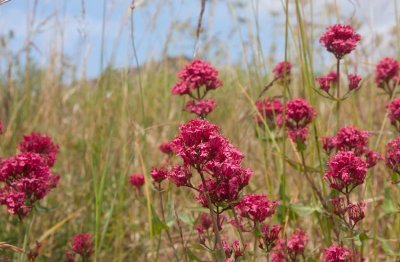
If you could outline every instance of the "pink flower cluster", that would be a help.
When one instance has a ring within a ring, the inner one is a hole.
[[[249,194],[244,196],[240,202],[235,206],[241,216],[257,222],[263,222],[267,217],[271,217],[275,212],[275,210],[278,205],[278,201],[272,201],[265,196],[267,195],[262,194],[256,195],[258,194]]]
[[[364,182],[367,171],[367,165],[365,161],[359,157],[352,151],[341,151],[329,159],[328,164],[328,168],[325,172],[324,179],[328,182],[330,187],[337,190],[341,192],[348,193],[352,191],[356,187]]]
[[[339,246],[335,244],[332,244],[331,246],[325,249],[324,256],[323,258],[325,262],[355,262],[353,254],[351,250],[345,247]]]
[[[318,83],[321,89],[326,92],[329,93],[329,91],[332,87],[333,85],[337,83],[338,79],[337,73],[333,71],[328,74],[320,77],[318,77],[315,79]]]
[[[74,236],[73,240],[71,242],[71,246],[72,251],[82,257],[83,261],[89,260],[93,252],[92,242],[91,235],[90,233],[82,233]],[[71,250],[67,249],[66,252],[66,257],[68,262],[76,261],[75,260],[75,256],[71,251]]]
[[[0,182],[5,184],[0,189],[0,204],[6,206],[10,214],[17,215],[22,218],[29,214],[34,204],[45,197],[57,184],[60,177],[53,175],[45,161],[39,154],[29,152],[25,152],[18,155],[2,160],[0,164]]]
[[[386,166],[388,167],[395,172],[395,173],[400,174],[400,137],[397,137],[397,138],[389,142],[387,145],[385,160]]]
[[[348,54],[355,49],[358,43],[361,39],[360,35],[356,33],[352,26],[348,25],[338,24],[334,24],[336,25],[329,26],[325,32],[320,38],[320,42],[327,50],[329,52],[333,53],[337,59],[341,59],[347,54]]]
[[[329,200],[332,205],[333,211],[336,215],[343,219],[345,219],[345,215],[347,215],[349,219],[353,222],[353,226],[354,226],[365,217],[366,204],[363,202],[353,203],[349,202],[347,203],[345,198],[343,197],[340,197],[336,198],[332,198]]]
[[[277,244],[274,248],[272,252],[271,260],[277,262],[282,262],[287,261],[287,256],[292,261],[296,261],[297,256],[302,256],[304,253],[305,247],[308,241],[308,238],[303,230],[298,228],[293,233],[290,238],[286,239],[280,239]]]
[[[310,124],[313,119],[316,115],[315,109],[305,100],[301,98],[297,98],[288,101],[285,107],[286,111],[286,116],[280,115],[278,119],[278,123],[282,126],[284,121],[288,130],[288,134],[292,141],[296,142],[298,144],[304,144],[308,136],[308,130],[307,125]]]
[[[163,143],[159,146],[159,149],[161,152],[170,156],[174,154],[175,153],[174,146],[173,142],[172,141],[168,141]]]
[[[397,130],[398,131],[400,131],[400,98],[396,98],[387,105],[388,115],[389,118],[391,123]]]
[[[205,120],[197,119],[192,119],[188,123],[181,125],[179,134],[174,141],[174,146],[178,155],[183,161],[182,165],[178,165],[172,168],[168,175],[169,179],[178,186],[192,186],[191,179],[193,170],[197,171],[204,181],[196,187],[199,191],[197,199],[203,206],[207,206],[207,200],[204,192],[208,191],[213,204],[217,205],[222,202],[231,202],[237,200],[240,191],[247,185],[252,174],[251,170],[242,167],[243,154],[236,149],[229,141],[220,134],[217,126],[212,124]]]
[[[53,143],[52,139],[49,136],[40,134],[34,132],[24,136],[23,141],[19,142],[18,148],[20,152],[31,152],[35,153],[40,154],[48,166],[51,167],[54,165],[58,153],[59,147],[57,144]]]
[[[206,116],[214,110],[216,106],[216,101],[213,99],[202,99],[204,100],[193,101],[195,100],[188,101],[188,102],[186,105],[186,111],[193,113],[199,116],[204,117]]]
[[[376,66],[375,73],[375,81],[378,87],[383,89],[391,94],[393,91],[396,85],[400,83],[399,73],[400,65],[398,61],[393,58],[388,57],[384,57]]]
[[[275,67],[273,68],[274,78],[277,79],[284,79],[285,76],[288,80],[290,78],[292,65],[290,62],[286,61],[282,61],[278,63],[277,63]]]
[[[167,178],[168,174],[168,169],[163,167],[159,168],[152,168],[150,174],[154,183],[160,183],[164,181]]]
[[[245,248],[241,248],[240,242],[238,240],[234,240],[232,244],[230,246],[226,240],[223,240],[223,248],[225,252],[225,255],[227,259],[226,261],[238,261],[244,254],[244,249],[248,246],[246,245],[243,247]],[[233,260],[231,257],[233,254]]]
[[[376,165],[377,161],[383,158],[377,153],[373,151],[368,148],[368,139],[371,134],[367,131],[359,130],[351,125],[346,127],[342,127],[335,136],[329,137],[323,137],[322,140],[323,144],[323,148],[329,156],[332,152],[347,151],[351,151],[355,153],[359,157],[363,157],[366,162],[368,169]]]
[[[362,79],[361,76],[360,76],[356,74],[348,74],[348,85],[349,91],[355,90],[359,88],[360,87],[360,83]]]
[[[138,189],[142,187],[145,183],[145,179],[143,174],[132,174],[131,176],[130,174],[129,180],[132,186],[136,187]]]
[[[256,102],[255,104],[259,113],[256,117],[255,121],[256,119],[257,124],[262,125],[264,120],[266,124],[267,124],[269,128],[274,129],[275,129],[276,125],[276,121],[277,117],[281,114],[283,110],[283,106],[281,101],[278,99],[270,98],[268,97],[264,99]]]
[[[280,225],[274,225],[262,224],[261,229],[261,236],[259,241],[260,243],[260,248],[265,250],[266,252],[270,252],[275,246],[277,242],[279,239],[279,235],[282,230],[282,226]]]
[[[193,99],[186,104],[186,110],[199,116],[204,117],[208,114],[213,111],[216,106],[215,100],[211,99],[204,99],[208,91],[216,89],[222,86],[222,81],[218,77],[218,71],[211,66],[208,62],[201,60],[193,60],[190,64],[185,66],[178,74],[180,81],[173,86],[172,90],[172,94],[177,95],[189,95]],[[204,86],[204,91],[199,90]]]
[[[0,135],[2,135],[4,130],[4,126],[2,122],[0,120]]]

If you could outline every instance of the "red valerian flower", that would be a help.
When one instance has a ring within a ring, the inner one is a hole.
[[[237,208],[241,216],[251,219],[253,221],[262,222],[268,217],[272,216],[275,212],[276,207],[279,205],[278,201],[272,201],[267,198],[266,195],[262,194],[256,195],[258,194],[250,194],[244,196],[241,201],[237,204],[236,208]]]
[[[44,159],[38,154],[30,152],[25,152],[9,158],[2,160],[0,164],[0,182],[5,184],[0,189],[0,204],[7,206],[9,214],[17,215],[22,218],[29,214],[33,205],[38,201],[44,198],[58,183],[60,177],[52,174]]]
[[[371,168],[375,166],[376,165],[378,161],[383,160],[383,157],[379,154],[376,152],[372,150],[368,150],[366,154],[365,155],[365,160],[367,164],[367,168]]]
[[[288,101],[286,105],[286,116],[285,116],[287,128],[292,130],[295,129],[300,129],[306,127],[312,120],[316,115],[315,109],[305,100],[301,98],[297,98]],[[283,115],[279,121],[282,126],[283,123]]]
[[[186,111],[198,115],[196,116],[204,117],[206,116],[214,110],[216,106],[217,105],[215,100],[213,99],[205,99],[201,100],[196,100],[198,101],[191,100],[187,102],[186,107]]]
[[[256,117],[256,122],[261,125],[263,123],[263,119],[265,121],[269,128],[275,128],[276,124],[276,120],[279,114],[280,115],[281,114],[283,110],[283,106],[280,100],[267,97],[263,100],[257,101],[255,104],[259,113]]]
[[[181,81],[176,84],[172,89],[172,94],[176,95],[180,95],[189,94],[194,90],[204,86],[206,90],[210,90],[215,89],[222,86],[222,81],[218,77],[218,71],[213,68],[208,62],[201,60],[193,60],[190,64],[186,66],[177,74]]]
[[[20,152],[31,152],[39,154],[42,156],[48,166],[51,167],[53,166],[56,160],[57,155],[59,148],[58,144],[53,143],[49,136],[33,132],[33,133],[24,136],[23,141],[19,142],[18,148]]]
[[[190,185],[190,179],[192,176],[192,174],[187,166],[175,165],[168,174],[168,177],[172,183],[173,182],[177,187],[183,186],[187,186]]]
[[[394,80],[396,85],[399,81],[399,70],[400,66],[398,61],[393,58],[387,57],[386,57],[379,61],[379,62],[376,67],[375,74],[375,81],[378,87],[384,89],[390,88],[389,86],[391,81]]]
[[[276,244],[274,248],[273,247],[273,251],[271,254],[271,261],[274,262],[285,262],[286,260],[286,255],[285,253],[287,248],[286,247],[286,243],[285,239],[279,239]]]
[[[276,79],[283,79],[284,77],[289,78],[291,74],[291,71],[292,65],[290,62],[286,61],[282,61],[278,63],[277,63],[273,70],[275,80]]]
[[[309,128],[305,127],[300,129],[288,130],[287,132],[290,139],[294,142],[298,144],[304,144],[306,141],[308,137],[308,129]]]
[[[140,188],[144,185],[145,181],[144,175],[142,174],[132,174],[132,176],[131,174],[129,178],[131,185],[132,185],[137,188],[139,189]]]
[[[344,55],[348,54],[355,49],[358,43],[361,39],[360,35],[356,33],[352,26],[350,25],[334,24],[336,25],[329,26],[325,32],[320,38],[320,42],[327,50],[329,52],[333,53],[337,59],[342,59]]]
[[[272,250],[279,238],[279,235],[282,229],[282,225],[273,225],[271,226],[267,224],[262,224],[261,231],[261,236],[260,247],[264,249],[268,252]]]
[[[346,203],[346,199],[342,197],[337,197],[339,198],[333,198],[329,200],[332,205],[333,209],[333,211],[336,215],[341,216],[345,213],[346,213],[347,207]]]
[[[349,89],[351,91],[359,88],[360,87],[360,83],[362,79],[361,76],[360,76],[356,74],[348,74]]]
[[[71,243],[71,247],[74,252],[87,259],[93,252],[92,242],[90,233],[82,233],[74,236],[73,240]]]
[[[388,116],[392,125],[399,131],[400,131],[400,98],[396,98],[387,105],[386,107],[388,111]]]
[[[308,241],[308,237],[306,235],[304,231],[298,228],[295,231],[287,242],[286,246],[290,257],[294,260],[298,255],[302,255],[304,253],[305,247]]]
[[[364,182],[367,171],[367,165],[365,161],[359,157],[352,151],[341,151],[332,157],[331,157],[328,163],[328,170],[325,171],[324,179],[328,182],[331,188],[341,191],[346,187],[346,193],[348,193],[356,187]]]
[[[339,246],[335,244],[332,244],[331,246],[325,249],[324,254],[324,261],[327,262],[353,262],[354,258],[351,250],[345,247]]]
[[[152,168],[150,174],[152,178],[154,183],[160,183],[166,179],[168,175],[168,169],[166,168]]]
[[[357,202],[359,203],[350,203],[347,207],[347,213],[350,219],[353,221],[354,225],[364,218],[365,217],[366,203],[362,202]]]
[[[163,153],[169,155],[173,155],[175,153],[174,146],[174,145],[172,141],[168,141],[163,143],[159,146],[159,150]]]
[[[2,122],[0,120],[0,135],[2,135],[4,130],[4,126]]]
[[[66,262],[75,262],[75,255],[71,250],[67,249],[65,250]]]
[[[320,77],[315,78],[315,79],[318,83],[321,89],[328,93],[333,84],[337,83],[338,79],[337,73],[333,71],[328,74]]]
[[[395,173],[400,174],[400,137],[398,137],[387,144],[386,156],[385,157],[386,166],[388,167],[395,172]]]
[[[241,248],[240,243],[238,240],[234,240],[232,244],[232,248],[235,260],[239,259],[238,258],[243,256],[244,254],[245,248],[246,250],[247,245],[245,243],[243,249]]]

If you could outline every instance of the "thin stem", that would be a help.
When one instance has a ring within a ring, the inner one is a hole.
[[[337,119],[336,126],[336,130],[338,131],[340,127],[340,102],[341,104],[340,95],[340,59],[337,59],[336,74],[337,72],[337,94],[336,111],[336,121]]]
[[[233,206],[234,205],[230,205],[231,210],[232,210],[236,225],[238,229],[240,239],[241,243],[241,244],[244,250],[245,245],[244,247],[244,240],[241,228],[241,225],[239,223],[238,217],[236,212]]]
[[[213,226],[215,237],[215,241],[218,246],[219,249],[223,259],[224,262],[226,258],[223,248],[222,240],[219,232],[218,223],[216,219],[216,215],[213,209],[212,208],[212,204],[206,184],[205,180],[204,175],[200,168],[197,168],[197,170],[201,178],[203,187],[204,189],[204,193],[206,197],[207,201],[207,205],[209,209],[213,224]]]

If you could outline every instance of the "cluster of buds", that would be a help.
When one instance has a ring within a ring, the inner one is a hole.
[[[304,258],[304,253],[306,245],[308,241],[308,237],[302,229],[298,228],[292,234],[288,239],[281,238],[277,242],[271,253],[271,261],[278,262],[284,262],[289,260],[292,261],[296,261],[299,256]]]
[[[381,60],[380,60],[376,66],[375,73],[375,82],[378,87],[379,88],[383,89],[389,96],[393,96],[392,95],[400,81],[399,68],[400,70],[400,64],[396,59],[388,57],[386,57]]]
[[[223,85],[222,81],[218,77],[218,71],[211,66],[208,62],[201,60],[193,60],[190,64],[185,66],[178,74],[179,81],[172,88],[172,95],[188,95],[192,100],[188,101],[185,107],[186,111],[194,114],[202,118],[204,118],[216,108],[216,101],[213,99],[205,99],[207,93],[211,90],[217,89]]]
[[[70,245],[70,249],[66,249],[65,253],[67,262],[75,262],[76,260],[76,255],[80,256],[82,260],[80,261],[90,261],[90,258],[93,253],[93,249],[91,235],[90,233],[82,233],[74,236],[73,240],[72,240]]]

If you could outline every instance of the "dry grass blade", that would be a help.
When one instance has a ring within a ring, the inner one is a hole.
[[[20,248],[16,246],[11,245],[5,242],[0,242],[0,249],[6,249],[11,250],[15,252],[22,253],[24,253],[23,249]]]

